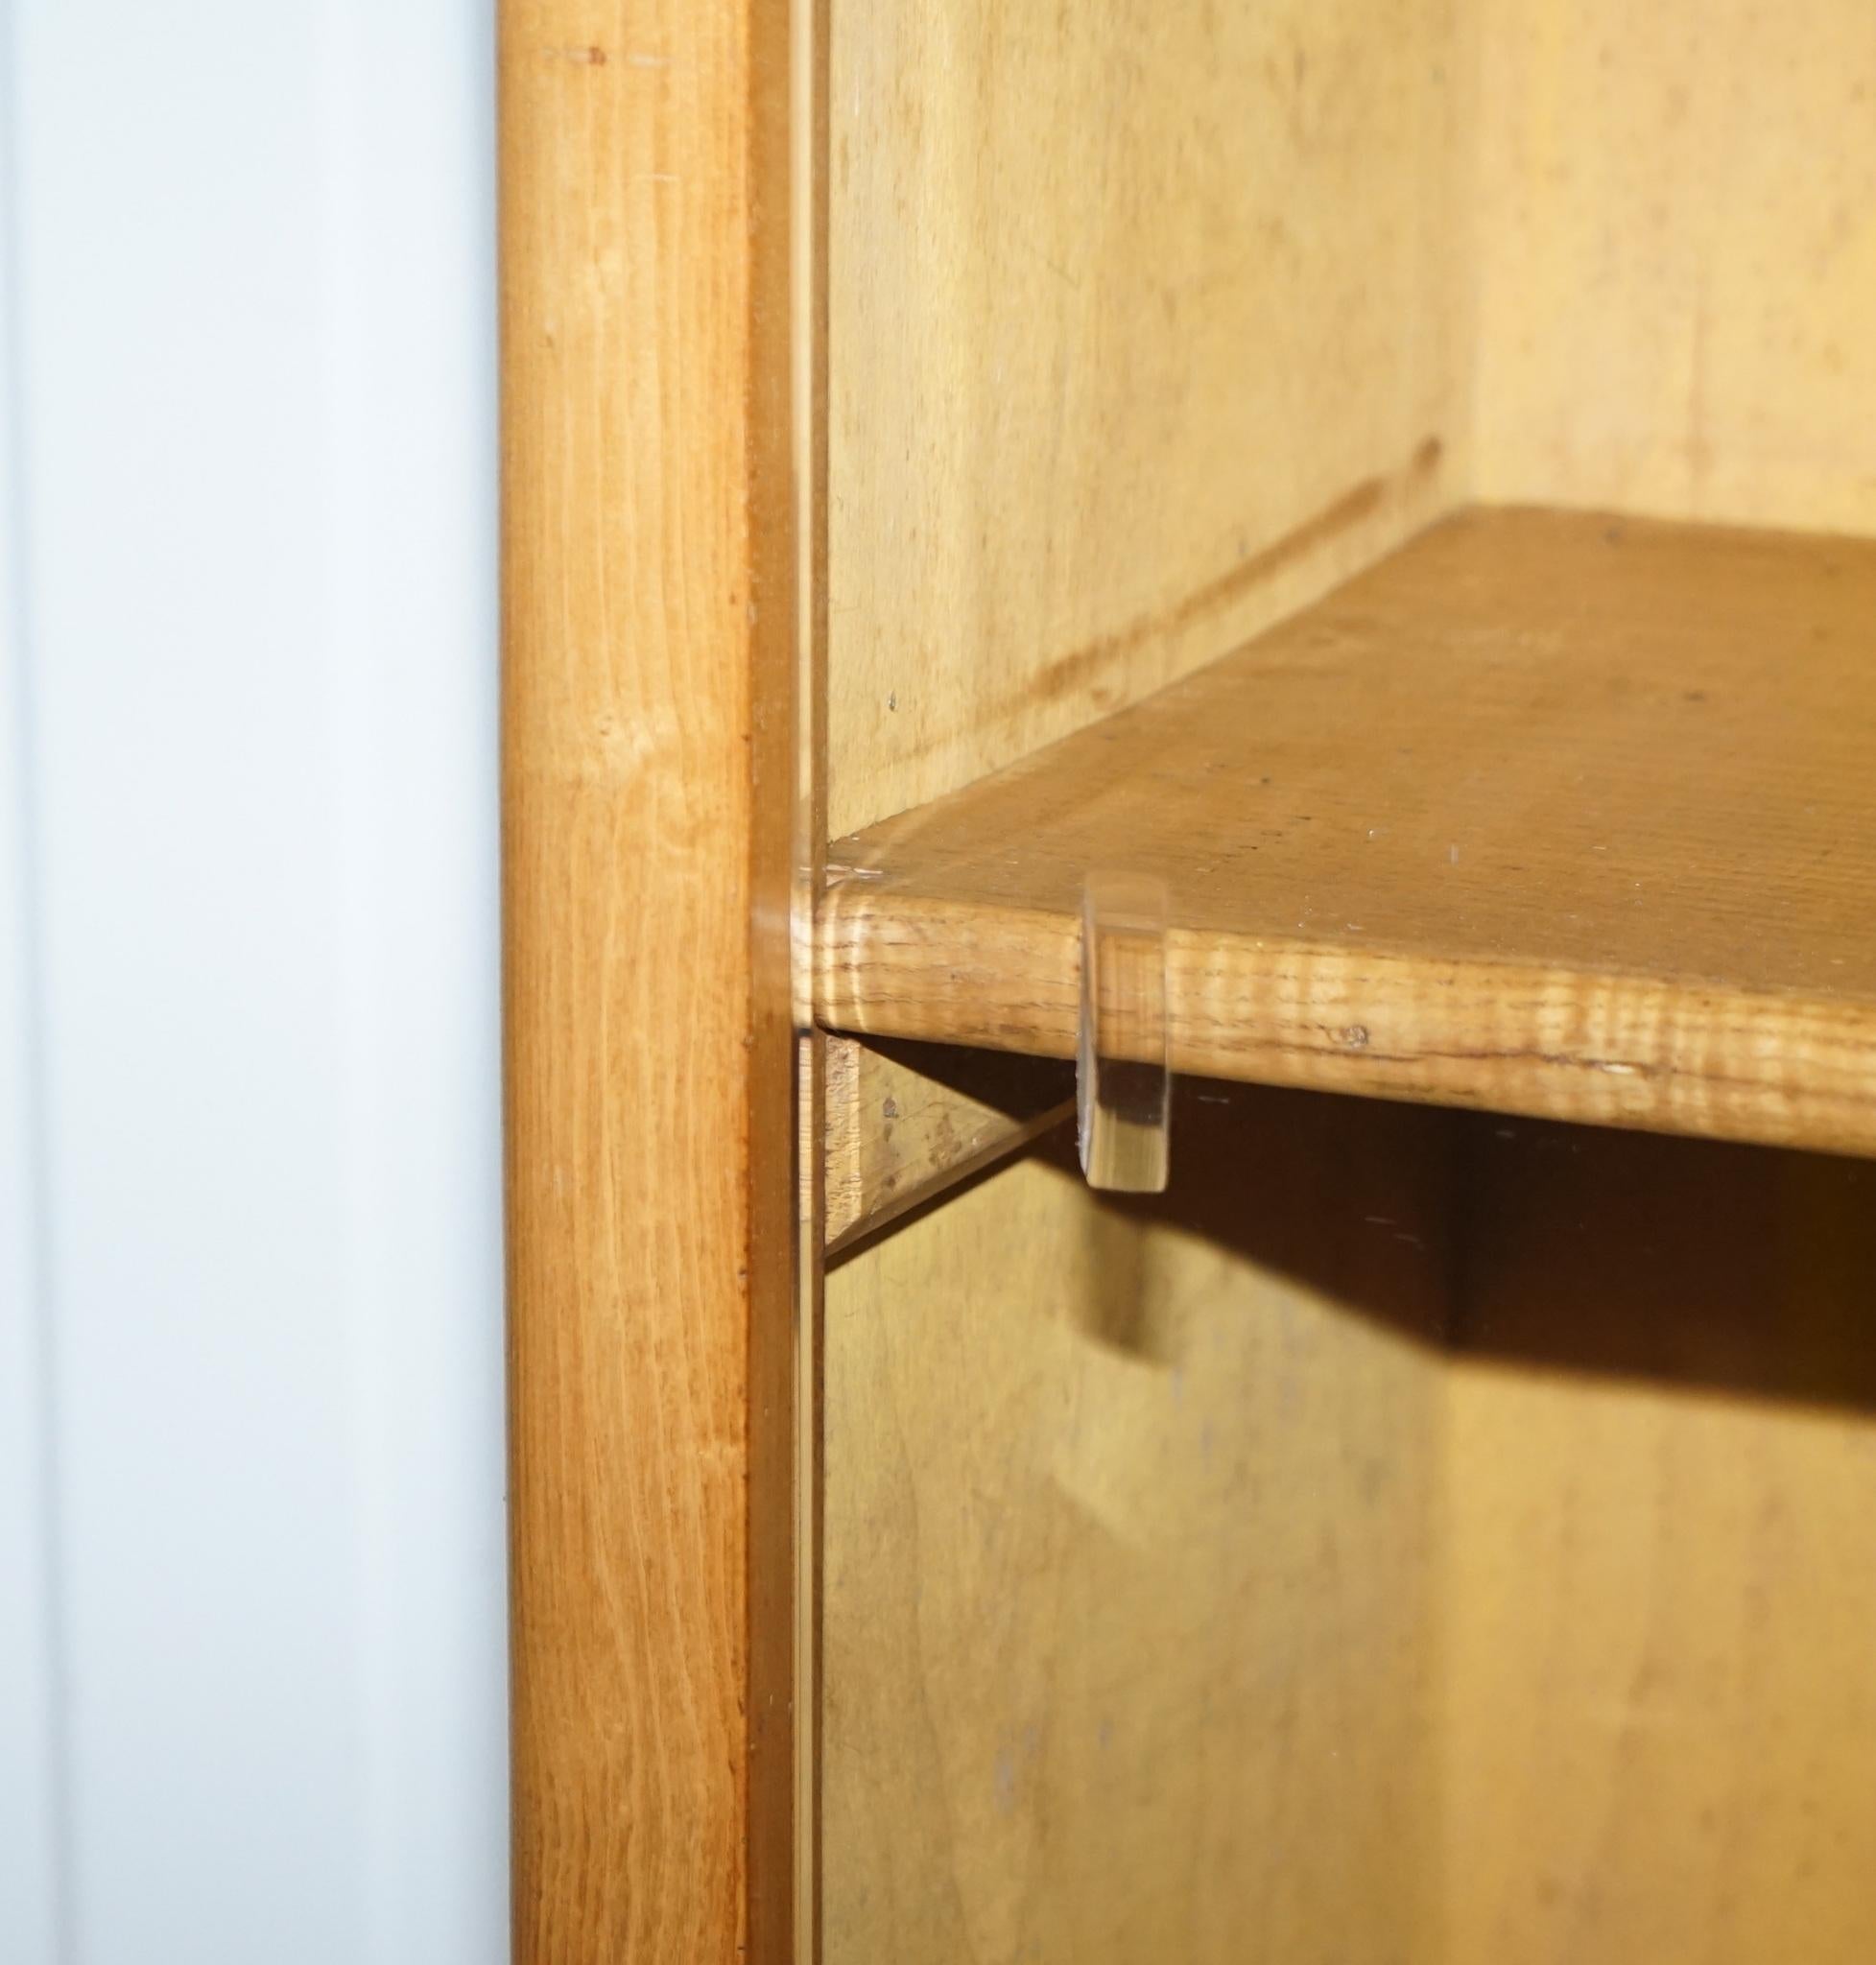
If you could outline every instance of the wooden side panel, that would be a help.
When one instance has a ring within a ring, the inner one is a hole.
[[[1447,1277],[1441,1228],[1446,1115],[1194,1083],[1175,1109],[1175,1191],[1154,1203],[1103,1204],[1069,1164],[1032,1159],[950,1200],[827,1277],[823,1785],[826,1965],[1137,1965],[1141,1962],[1432,1965],[1437,1904],[1435,1506],[1438,1494],[1437,1314]]]
[[[1445,509],[1462,478],[1461,95],[1455,0],[1275,0],[1250,8],[1122,0],[1097,7],[1011,7],[999,0],[897,0],[832,7],[829,89],[828,549],[830,833],[836,837],[955,788],[1220,654]]]
[[[1876,1269],[1866,1193],[1843,1198],[1839,1163],[1632,1142],[1598,1186],[1551,1164],[1469,1175],[1471,1274],[1404,1280],[1359,1270],[1366,1234],[1437,1250],[1445,1160],[1394,1127],[1431,1117],[1343,1107],[1376,1164],[1298,1125],[1224,1205],[1175,1191],[1160,1211],[1108,1207],[1047,1163],[1029,1161],[864,1250],[827,1281],[822,1877],[828,1961],[1179,1958],[1723,1965],[1784,1955],[1833,1965],[1872,1954],[1876,1596],[1864,1580],[1875,1456],[1864,1334]],[[1029,10],[968,0],[829,10],[827,732],[830,831],[840,836],[959,788],[1223,653],[1373,559],[1461,496],[1875,532],[1876,15],[1862,0],[1556,9],[1530,0]],[[1388,1307],[1463,1284],[1471,1350],[1449,1368]],[[1646,1155],[1716,1153],[1692,1182]]]
[[[785,923],[791,777],[768,732],[788,732],[785,257],[777,176],[787,68],[784,9],[751,0],[503,0],[501,65],[505,663],[504,779],[512,1605],[515,1957],[525,1965],[673,1959],[718,1965],[790,1957],[786,1406],[791,1214],[787,953],[752,936],[751,918]]]
[[[1420,1960],[1432,1905],[1429,1781],[1434,1363],[1399,1322],[1425,1310],[1423,1196],[1358,1201],[1426,1164],[1395,1148],[1288,1157],[1271,1135],[1251,1192],[1208,1190],[1205,1154],[1182,1140],[1166,1212],[1113,1210],[1060,1169],[1026,1161],[859,1251],[828,1276],[825,1323],[822,1892],[827,1965],[932,1960]],[[829,9],[827,170],[827,790],[833,836],[952,791],[1218,655],[1446,511],[1464,474],[1459,0],[1277,0],[1259,6],[1010,7],[979,0]],[[1325,1167],[1355,1163],[1345,1195],[1308,1186]],[[1371,1293],[1395,1305],[1392,1319],[1343,1307]],[[1443,1121],[1388,1114],[1383,1130]]]
[[[1863,532],[1876,527],[1876,11],[1864,0],[1810,0],[1783,9],[1749,0],[1484,1],[1480,20],[1476,494],[1487,500],[1538,500],[1661,514]]]
[[[1445,1563],[1449,1965],[1753,1965],[1769,1958],[1855,1965],[1876,1954],[1876,1170],[1864,1163],[1507,1124],[1486,1129],[1465,1183],[1472,1224],[1462,1354],[1451,1381]]]

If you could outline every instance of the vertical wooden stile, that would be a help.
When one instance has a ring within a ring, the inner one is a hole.
[[[785,1960],[793,1951],[793,1148],[788,926],[793,798],[793,531],[789,432],[788,9],[784,0],[502,0],[500,168],[504,505],[504,802],[515,1948],[521,1965],[668,1958],[706,1965]]]

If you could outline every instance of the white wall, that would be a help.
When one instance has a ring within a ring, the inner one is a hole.
[[[491,31],[487,0],[0,0],[0,1956],[10,1965],[480,1964],[506,1956],[506,1783],[498,1166]]]

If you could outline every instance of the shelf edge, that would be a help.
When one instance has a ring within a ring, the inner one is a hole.
[[[1169,935],[1167,1002],[1173,1069],[1180,1073],[1650,1130],[1876,1156],[1876,1003],[1736,990],[1702,981],[1494,962],[1176,930]],[[1079,1006],[1079,921],[1068,913],[914,896],[843,883],[824,896],[817,939],[818,1015],[829,1029],[1061,1057],[1074,1055]]]

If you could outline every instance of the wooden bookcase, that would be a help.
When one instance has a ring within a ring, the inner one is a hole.
[[[1876,1949],[1876,13],[1862,0],[1111,0],[1073,10],[954,0],[506,1],[503,117],[518,1955],[526,1958],[1437,1965],[1862,1965]],[[1151,1200],[1092,1193],[1065,1147],[1083,879],[1106,870],[1165,883],[1174,1181]]]

